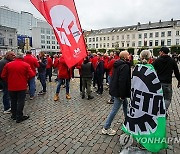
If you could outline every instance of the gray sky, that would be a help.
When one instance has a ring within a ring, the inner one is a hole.
[[[180,19],[180,0],[75,0],[76,5],[82,28],[87,30],[94,29],[98,29],[112,27],[117,27],[121,26],[134,25],[139,22],[141,23],[156,22],[160,20],[165,21],[169,20],[172,18],[176,19]],[[31,13],[36,17],[43,18],[39,12],[35,8],[31,3],[30,0],[0,0],[0,5],[5,5],[14,10],[19,11],[27,11]]]

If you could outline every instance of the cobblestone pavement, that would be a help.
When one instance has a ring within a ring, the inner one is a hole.
[[[33,100],[29,100],[29,96],[27,94],[27,99],[24,110],[24,113],[30,115],[30,119],[18,124],[14,121],[10,119],[10,115],[0,112],[0,153],[2,154],[6,153],[11,154],[19,153],[24,154],[42,153],[53,154],[58,153],[62,154],[65,153],[72,154],[70,153],[81,154],[79,153],[88,154],[112,154],[118,154],[120,150],[119,137],[122,133],[120,129],[123,121],[123,114],[121,108],[112,124],[113,129],[117,130],[117,135],[113,136],[102,135],[101,130],[108,114],[110,112],[112,105],[106,103],[109,97],[107,88],[103,94],[98,96],[93,91],[94,98],[93,100],[81,99],[79,89],[79,79],[75,79],[69,84],[71,85],[70,92],[72,99],[70,100],[66,100],[65,95],[65,89],[61,87],[60,101],[54,102],[53,98],[56,88],[56,82],[47,83],[47,94],[42,96],[38,96]],[[180,98],[179,96],[180,90],[176,88],[177,83],[173,78],[173,91],[174,89],[172,104],[169,110],[169,116],[167,122],[167,137],[180,137]],[[169,148],[169,149],[161,151],[160,154],[168,154],[175,153],[180,154],[180,144],[175,144],[171,142]],[[39,85],[39,81],[37,81],[37,91],[41,91],[41,86]],[[2,93],[0,93],[1,101],[2,99]],[[0,104],[1,109],[2,111],[2,104]]]

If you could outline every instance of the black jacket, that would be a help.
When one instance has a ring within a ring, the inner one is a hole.
[[[162,56],[156,59],[154,63],[153,64],[154,67],[157,73],[159,79],[161,83],[168,83],[168,84],[172,83],[172,73],[174,72],[175,75],[178,81],[180,81],[180,78],[179,71],[178,67],[176,63],[172,58],[167,55],[163,55],[165,56]]]
[[[119,60],[114,63],[114,71],[112,77],[112,79],[110,83],[110,92],[109,90],[110,95],[115,97],[119,97],[123,99],[127,97],[130,97],[131,80],[131,74],[130,67],[130,63],[127,62],[122,60]]]
[[[6,64],[10,62],[11,61],[5,58],[1,60],[0,61],[0,76],[1,74],[3,69]],[[0,77],[1,79],[1,75]]]
[[[47,59],[48,58],[44,57],[41,59],[41,62],[39,62],[40,67],[39,65],[38,69],[38,73],[45,73],[46,71]]]
[[[85,62],[82,64],[81,71],[81,77],[86,78],[92,78],[92,74],[94,71],[94,70],[93,66],[91,62]]]

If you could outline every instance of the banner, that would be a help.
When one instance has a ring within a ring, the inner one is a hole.
[[[126,133],[133,136],[134,139],[149,151],[153,152],[157,152],[163,149],[167,148],[166,133],[166,120],[165,116],[166,114],[162,88],[159,80],[153,66],[149,64],[144,65],[142,64],[137,64],[132,74],[131,97],[131,99],[128,108],[128,112],[127,117],[123,125],[122,130]]]
[[[82,31],[77,13],[74,2],[73,0],[31,0],[32,3],[37,9],[44,17],[51,26],[53,27],[56,38],[60,46],[65,61],[69,68],[75,65],[76,64],[85,57],[87,56],[86,51],[86,47],[82,32]]]

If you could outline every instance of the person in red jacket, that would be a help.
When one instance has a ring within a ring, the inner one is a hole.
[[[15,119],[17,123],[19,123],[29,118],[29,116],[24,116],[23,114],[23,110],[25,102],[26,93],[28,80],[35,76],[35,74],[32,70],[29,64],[23,61],[23,53],[17,53],[17,56],[15,60],[5,65],[5,67],[4,67],[1,75],[2,79],[6,81],[8,84],[8,89],[11,101],[11,109],[12,115],[11,117],[14,121]]]
[[[28,63],[31,67],[31,68],[34,73],[35,74],[36,74],[36,70],[39,66],[39,64],[37,58],[33,56],[31,51],[27,51],[26,54],[25,58],[24,56],[24,61]],[[28,81],[29,89],[30,100],[34,99],[36,87],[35,81],[35,77],[32,78]]]
[[[98,57],[96,53],[93,53],[93,58],[90,59],[91,62],[93,66],[94,70],[96,70],[98,59]],[[93,85],[94,89],[97,82],[97,75],[95,71],[93,74]]]
[[[49,54],[47,54],[46,58],[47,56],[47,60],[46,73],[46,78],[49,77],[49,82],[53,82],[51,81],[52,73],[52,68],[53,64],[52,59],[51,59]]]
[[[60,100],[59,99],[60,88],[64,79],[65,79],[66,85],[66,97],[67,99],[71,99],[70,95],[69,94],[69,86],[71,75],[71,71],[66,64],[63,56],[61,56],[58,63],[57,62],[57,66],[55,65],[54,67],[58,67],[58,83],[55,96],[54,97],[54,101]]]
[[[103,57],[104,65],[104,74],[106,74],[106,84],[108,84],[108,74],[109,74],[107,66],[109,61],[109,58],[107,53],[105,53]]]

